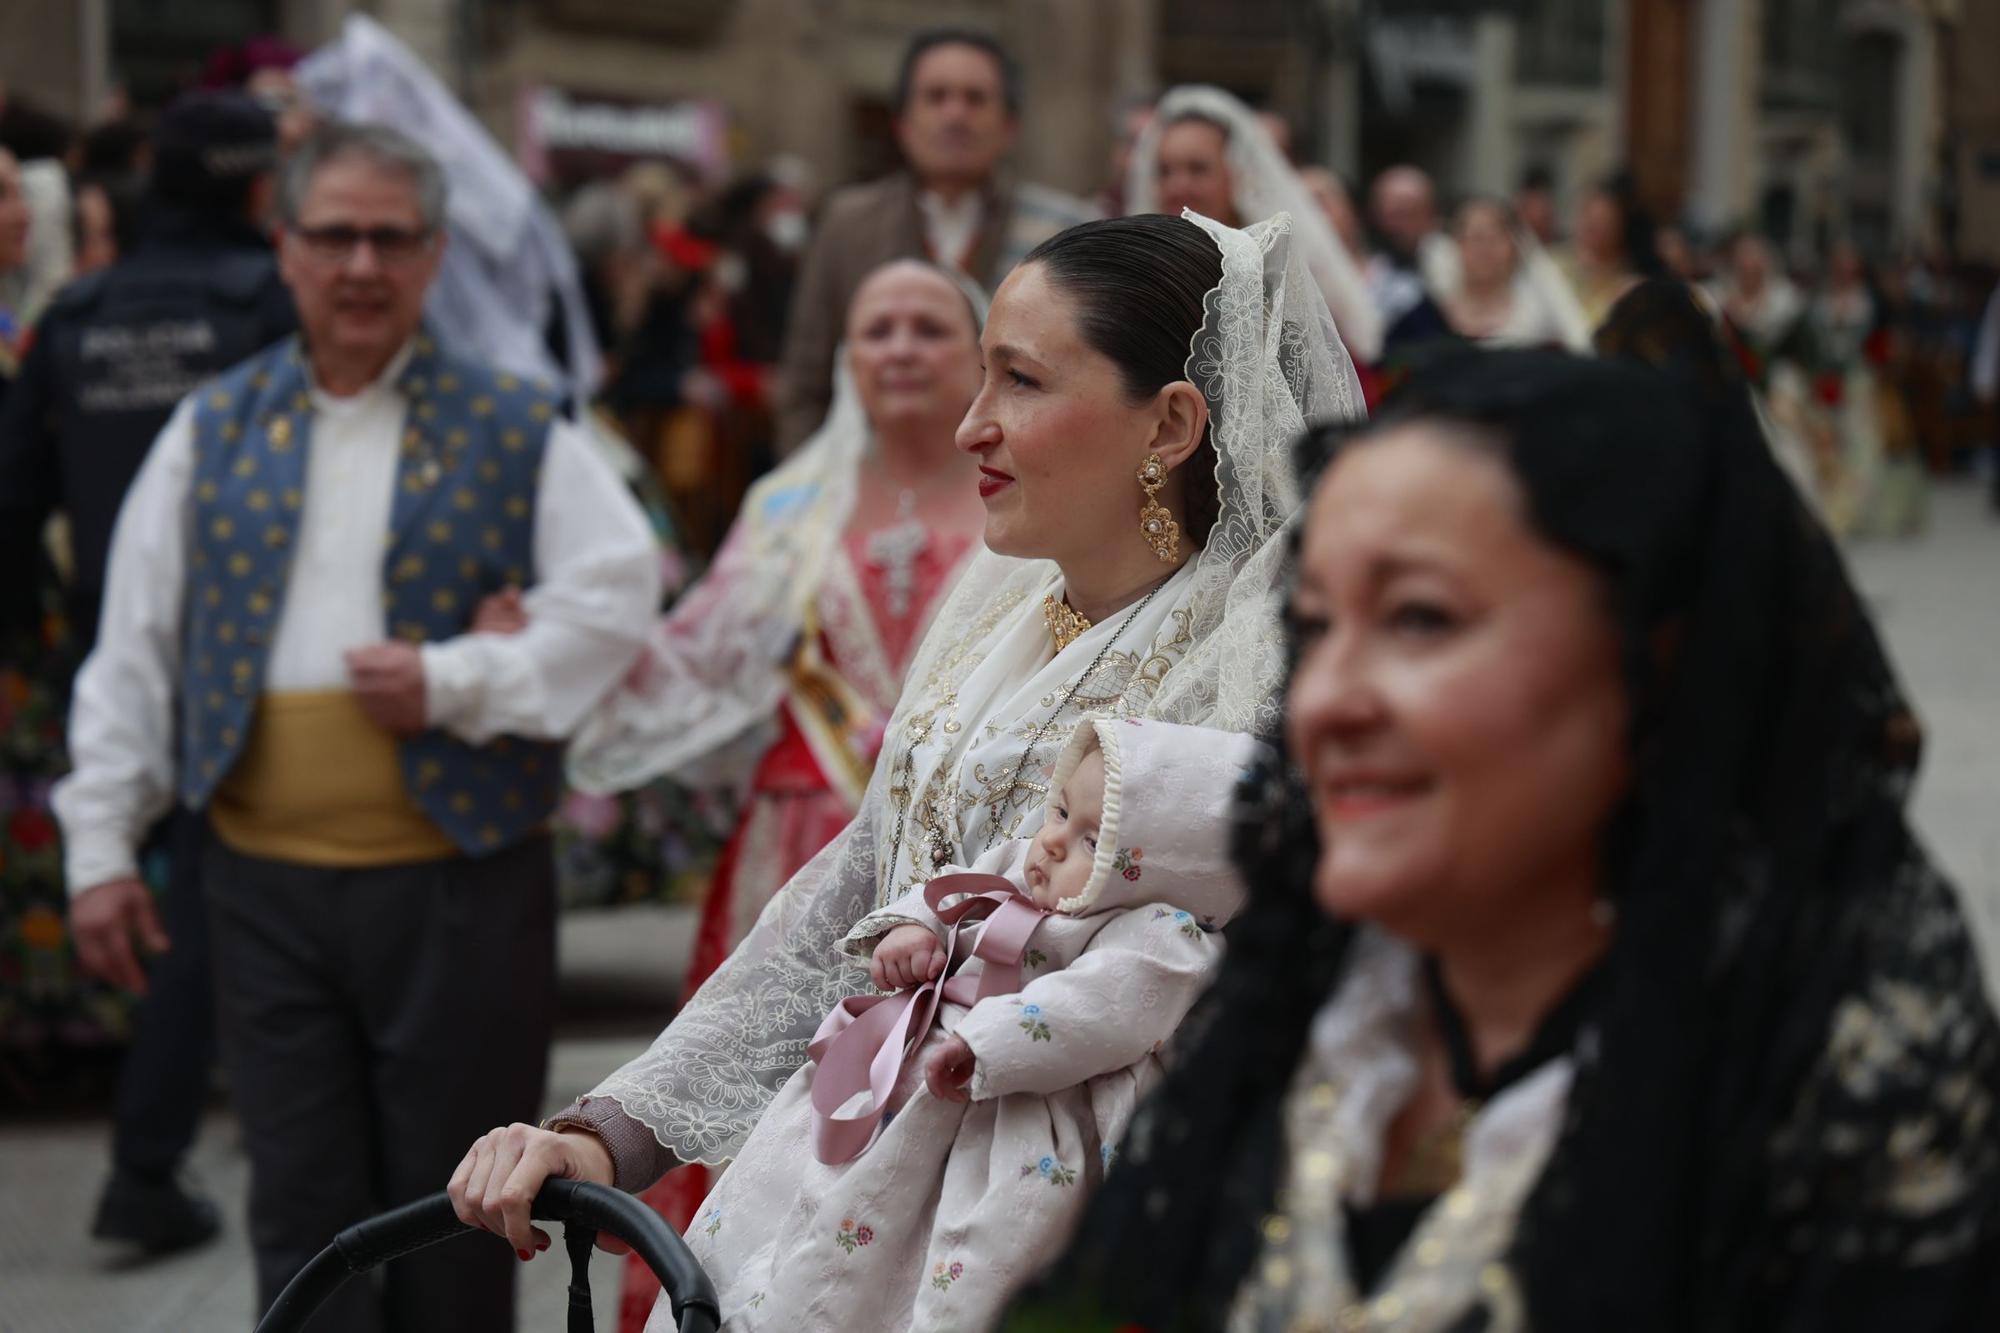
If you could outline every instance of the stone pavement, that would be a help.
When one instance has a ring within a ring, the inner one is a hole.
[[[1928,731],[1927,760],[1915,803],[1917,822],[1935,853],[1963,889],[1987,958],[1989,977],[2000,981],[2000,679],[2000,526],[1968,483],[1936,488],[1930,530],[1916,541],[1857,546],[1850,558]],[[253,1291],[241,1215],[246,1173],[232,1118],[218,1106],[206,1119],[192,1167],[229,1213],[225,1238],[201,1252],[140,1265],[85,1237],[104,1166],[108,1129],[103,1117],[0,1125],[0,1333],[232,1333],[249,1327]],[[624,908],[614,912],[569,914],[563,920],[563,1014],[551,1077],[550,1110],[564,1103],[644,1046],[670,1009],[690,925],[686,913]],[[558,1251],[539,1257],[523,1272],[523,1333],[562,1329],[567,1268]],[[612,1327],[617,1265],[602,1255],[592,1267],[600,1330]]]
[[[2000,519],[1986,503],[1982,489],[1964,481],[1932,487],[1930,524],[1924,535],[1911,541],[1860,544],[1850,549],[1850,566],[1886,640],[1904,686],[1926,731],[1925,755],[1913,804],[1916,825],[1933,855],[1959,887],[1982,947],[1990,987],[2000,996]]]

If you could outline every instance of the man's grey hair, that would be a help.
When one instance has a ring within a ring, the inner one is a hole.
[[[279,180],[278,206],[281,222],[296,226],[310,182],[323,167],[350,157],[362,158],[381,170],[403,174],[412,184],[426,231],[437,232],[445,222],[446,182],[442,166],[428,150],[409,136],[388,127],[332,121],[319,125],[284,164]]]

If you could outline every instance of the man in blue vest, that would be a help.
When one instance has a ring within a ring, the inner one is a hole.
[[[426,150],[392,130],[329,124],[302,145],[280,177],[279,258],[304,331],[189,393],[156,441],[117,519],[97,648],[79,674],[69,742],[77,770],[56,794],[75,918],[98,923],[87,947],[120,966],[134,947],[171,948],[131,865],[137,838],[175,800],[206,818],[203,870],[224,1051],[252,1169],[250,1224],[263,1306],[341,1226],[434,1190],[481,1129],[537,1113],[554,1003],[554,872],[546,826],[561,784],[561,741],[631,664],[660,594],[655,547],[643,514],[547,391],[453,356],[419,327],[442,247],[443,175]],[[339,1329],[505,1330],[513,1325],[512,1257],[495,1245],[440,1246],[391,1267],[381,1287],[349,1283],[321,1319]],[[512,636],[471,631],[482,597],[523,587],[531,626]]]

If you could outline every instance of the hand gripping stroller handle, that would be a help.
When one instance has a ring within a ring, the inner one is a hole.
[[[719,1325],[719,1302],[711,1282],[680,1236],[644,1203],[617,1190],[589,1182],[553,1178],[545,1183],[531,1207],[531,1217],[612,1235],[628,1243],[662,1282],[677,1327],[684,1333],[712,1333]],[[454,1237],[473,1233],[458,1220],[448,1196],[441,1192],[346,1228],[293,1278],[257,1326],[257,1333],[289,1333],[305,1327],[312,1314],[338,1286],[387,1262]]]

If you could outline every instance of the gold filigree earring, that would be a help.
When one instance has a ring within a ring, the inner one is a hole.
[[[1139,513],[1141,535],[1162,563],[1173,564],[1178,561],[1180,552],[1180,527],[1167,508],[1156,501],[1155,496],[1166,480],[1167,469],[1159,454],[1150,454],[1136,473],[1146,500]]]

